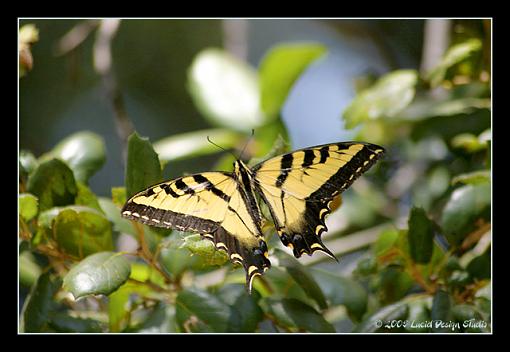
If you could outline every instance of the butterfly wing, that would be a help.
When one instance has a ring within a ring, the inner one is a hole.
[[[322,251],[331,256],[335,257],[324,245],[321,240],[321,234],[328,229],[324,219],[331,211],[330,206],[334,198],[349,187],[356,178],[369,169],[384,152],[383,148],[373,144],[357,142],[345,142],[322,145],[303,149],[267,160],[253,167],[255,186],[268,206],[282,243],[292,249],[295,257],[300,257],[304,253],[311,254],[317,250]]]
[[[271,266],[267,256],[267,247],[260,229],[260,224],[256,223],[250,215],[250,211],[241,196],[239,189],[240,185],[230,174],[219,172],[207,172],[179,178],[152,186],[143,191],[136,194],[127,201],[121,212],[123,217],[141,222],[148,225],[175,229],[181,231],[200,233],[204,237],[214,242],[216,247],[226,251],[231,261],[243,265],[247,274],[247,283],[250,290],[253,277],[261,274]]]

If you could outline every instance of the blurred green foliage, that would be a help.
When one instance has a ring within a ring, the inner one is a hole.
[[[19,152],[19,268],[20,286],[31,289],[21,310],[20,331],[31,332],[491,332],[491,160],[490,61],[487,36],[483,31],[459,36],[453,33],[453,44],[431,72],[397,70],[376,78],[359,92],[342,116],[347,128],[357,128],[357,139],[383,145],[387,150],[387,157],[352,186],[336,214],[346,225],[325,235],[325,244],[341,259],[355,253],[354,269],[344,274],[321,266],[320,259],[297,260],[281,249],[273,228],[265,225],[273,268],[254,281],[253,295],[246,294],[243,270],[230,264],[225,255],[195,234],[156,230],[120,217],[120,209],[126,197],[162,179],[162,169],[179,160],[221,152],[205,140],[207,136],[226,149],[244,150],[243,158],[255,160],[288,151],[288,135],[280,113],[286,97],[299,76],[320,57],[327,54],[327,47],[314,43],[284,43],[269,50],[257,69],[218,48],[205,48],[189,64],[187,90],[199,110],[215,128],[165,137],[155,142],[133,133],[128,141],[125,187],[112,187],[112,198],[98,197],[88,187],[88,179],[103,166],[106,154],[102,137],[86,130],[72,135],[38,158],[26,149]],[[227,169],[234,158],[226,152],[217,158],[217,169]],[[123,236],[135,242],[137,250],[120,250],[118,239]],[[339,241],[350,246],[335,246]]]

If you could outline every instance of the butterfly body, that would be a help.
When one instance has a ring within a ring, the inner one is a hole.
[[[321,234],[327,230],[325,218],[331,211],[330,206],[334,198],[350,186],[355,179],[369,168],[384,153],[384,149],[373,144],[358,142],[343,142],[306,148],[269,159],[250,168],[241,160],[235,160],[233,172],[208,172],[182,177],[152,186],[130,198],[122,208],[122,216],[150,225],[197,233],[214,242],[217,249],[225,250],[232,262],[242,264],[245,270],[248,289],[251,290],[253,278],[264,273],[270,266],[267,247],[262,230],[262,213],[257,200],[257,194],[267,205],[281,242],[292,250],[295,257],[300,257],[304,252],[310,255],[319,250],[334,258],[333,254],[322,243]]]

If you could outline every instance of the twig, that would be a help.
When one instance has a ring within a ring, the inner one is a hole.
[[[164,277],[166,283],[175,283],[173,279],[159,266],[158,262],[154,260],[154,257],[150,251],[145,240],[145,236],[144,231],[142,224],[138,223],[135,221],[131,221],[138,235],[140,246],[139,256],[145,260],[154,268]]]
[[[122,158],[125,163],[127,156],[127,140],[129,136],[135,129],[127,115],[122,95],[118,87],[116,79],[112,69],[111,42],[117,32],[120,23],[120,19],[103,19],[100,23],[97,33],[93,51],[94,53],[94,66],[96,70],[102,77],[103,85],[114,112],[116,131],[122,146]]]
[[[440,60],[448,48],[450,40],[450,36],[451,20],[447,19],[427,19],[425,22],[422,57],[420,71],[423,73],[428,73]]]

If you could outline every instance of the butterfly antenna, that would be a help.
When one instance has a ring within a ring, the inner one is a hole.
[[[227,150],[219,145],[215,143],[211,140],[209,136],[205,137],[207,138],[208,142],[222,150],[229,153],[236,159],[237,159],[237,156],[233,153],[231,151]]]
[[[251,140],[254,136],[254,129],[251,130],[251,135],[250,137],[245,144],[242,150],[240,155],[240,159],[242,159],[242,157],[247,147]]]

